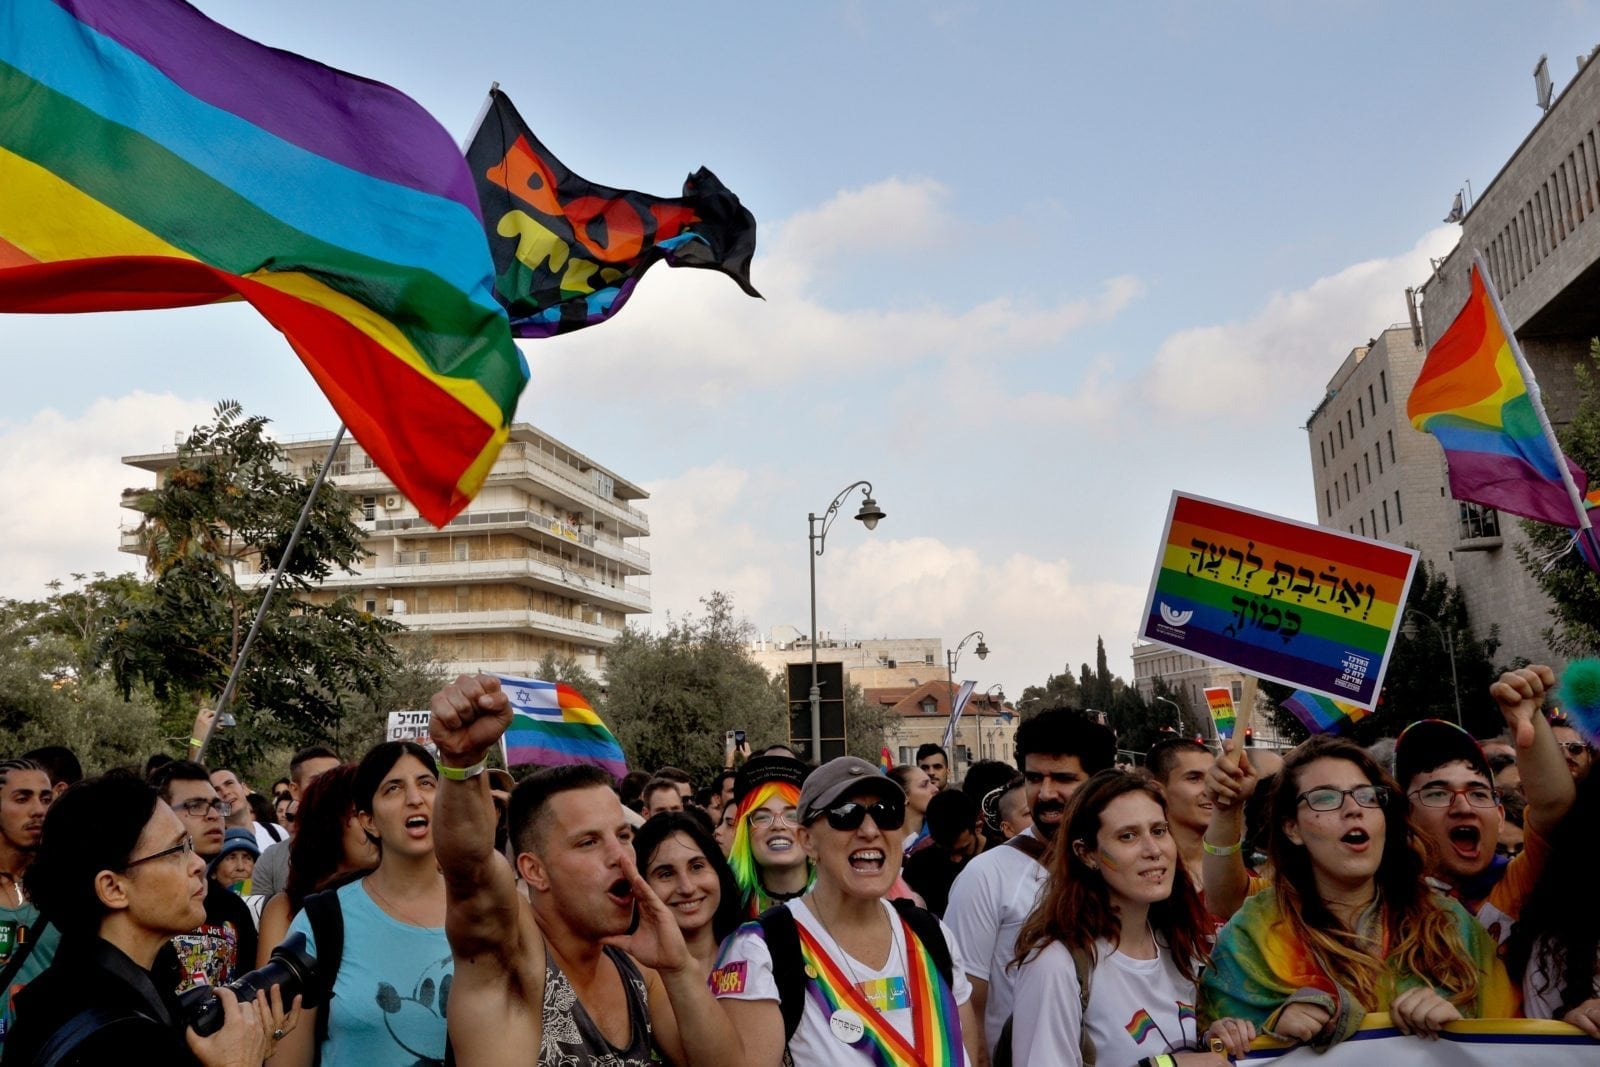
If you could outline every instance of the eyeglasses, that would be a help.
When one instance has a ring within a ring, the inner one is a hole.
[[[861,827],[866,816],[870,815],[879,830],[897,830],[904,824],[905,808],[901,802],[892,799],[879,801],[869,806],[852,801],[823,812],[830,827],[840,832],[853,832]]]
[[[775,813],[769,809],[761,808],[749,814],[748,821],[751,827],[758,829],[766,829],[773,826],[781,821],[791,827],[798,827],[800,823],[797,809],[791,807]]]
[[[1573,756],[1577,756],[1582,754],[1589,750],[1589,746],[1585,742],[1577,741],[1570,741],[1568,742],[1558,742],[1559,747],[1568,755]]]
[[[1492,808],[1500,802],[1500,795],[1498,791],[1485,786],[1477,785],[1456,788],[1440,785],[1431,785],[1413,791],[1408,795],[1415,798],[1421,804],[1428,807],[1441,808],[1450,806],[1457,795],[1464,796],[1470,806],[1478,808]]]
[[[1343,808],[1345,797],[1353,797],[1359,806],[1367,808],[1380,808],[1387,802],[1390,792],[1386,786],[1362,785],[1349,789],[1340,789],[1325,787],[1309,790],[1297,796],[1297,802],[1303,802],[1313,811],[1326,812]]]
[[[208,801],[202,798],[196,798],[174,805],[175,809],[193,818],[207,817],[208,813],[213,814],[220,818],[226,818],[231,812],[231,807],[228,803],[218,799]]]
[[[195,845],[192,837],[186,835],[184,839],[178,844],[145,856],[130,860],[124,865],[123,870],[129,869],[135,866],[181,853],[185,858],[193,853]]]

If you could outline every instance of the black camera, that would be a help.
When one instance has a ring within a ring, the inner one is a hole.
[[[253,1001],[259,991],[269,991],[275,986],[280,988],[286,1010],[295,996],[303,994],[315,975],[316,959],[307,949],[307,940],[304,934],[296,932],[290,935],[274,949],[267,964],[240,977],[226,986],[242,1002]],[[221,1029],[224,1019],[223,1005],[212,986],[199,986],[180,995],[179,1002],[189,1026],[201,1037],[209,1036]]]

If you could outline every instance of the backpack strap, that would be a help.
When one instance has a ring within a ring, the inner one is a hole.
[[[153,1026],[160,1026],[155,1020],[141,1013],[119,1014],[102,1007],[88,1007],[68,1019],[39,1050],[33,1062],[34,1067],[60,1067],[71,1062],[78,1048],[89,1038],[110,1028],[124,1026],[130,1023],[147,1023]]]
[[[780,903],[762,912],[756,921],[760,926],[772,963],[772,973],[779,992],[779,1001],[784,1021],[786,1045],[798,1028],[806,1003],[805,979],[798,928],[793,913]]]
[[[48,926],[48,922],[41,918],[28,930],[28,938],[16,946],[10,959],[0,971],[0,1002],[9,998],[12,983]]]
[[[329,1006],[342,957],[344,938],[344,926],[341,906],[335,889],[329,889],[308,895],[303,905],[316,947],[317,967],[317,978],[314,989],[307,989],[308,1006],[320,1008],[316,1021],[316,1037],[318,1049],[328,1036]]]
[[[1019,834],[1007,840],[1004,844],[1024,853],[1037,862],[1043,864],[1047,843],[1036,836],[1025,834]]]
[[[905,899],[894,899],[891,903],[915,936],[929,952],[941,977],[953,989],[953,959],[940,922],[932,913]]]
[[[1079,985],[1080,1015],[1080,1057],[1083,1067],[1096,1067],[1096,1048],[1090,1036],[1086,1021],[1090,992],[1090,984],[1093,968],[1093,960],[1089,954],[1077,948],[1069,948],[1076,977]],[[1013,1016],[1008,1016],[1004,1024],[991,1060],[992,1067],[1013,1067]]]

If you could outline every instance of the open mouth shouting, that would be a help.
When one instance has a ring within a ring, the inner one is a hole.
[[[404,825],[407,835],[414,839],[422,839],[427,837],[431,824],[427,815],[418,814],[407,818]]]
[[[885,863],[885,852],[879,848],[867,848],[851,852],[848,858],[851,870],[859,874],[874,875],[883,871]]]
[[[1366,852],[1371,844],[1371,836],[1365,829],[1355,828],[1342,835],[1340,839],[1341,843],[1353,851],[1360,852]]]
[[[1482,855],[1482,834],[1480,828],[1473,824],[1461,824],[1450,827],[1447,838],[1453,850],[1461,857],[1468,860],[1477,860]]]
[[[609,901],[620,908],[629,909],[635,904],[632,886],[627,878],[619,878],[608,887],[606,896]]]

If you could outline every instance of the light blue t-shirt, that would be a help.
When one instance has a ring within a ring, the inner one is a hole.
[[[414,1067],[421,1064],[444,1064],[446,1050],[446,1012],[454,965],[443,927],[426,928],[405,924],[389,916],[371,898],[359,880],[337,890],[345,927],[342,959],[328,1010],[328,1040],[322,1045],[322,1067]],[[304,909],[294,918],[289,931],[305,933],[313,956],[318,950]]]

